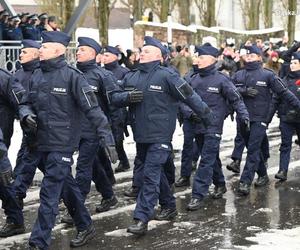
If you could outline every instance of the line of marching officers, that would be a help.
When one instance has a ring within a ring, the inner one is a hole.
[[[230,78],[216,70],[218,50],[209,44],[196,47],[196,67],[183,79],[168,63],[168,51],[159,41],[151,37],[146,37],[137,69],[129,72],[118,65],[118,51],[113,47],[107,46],[102,57],[106,70],[97,65],[96,57],[103,48],[91,38],[79,37],[76,68],[69,66],[64,55],[70,39],[64,32],[42,32],[42,45],[30,40],[24,40],[22,52],[20,56],[22,68],[12,76],[1,70],[0,75],[1,100],[0,105],[1,118],[0,169],[0,195],[7,221],[0,231],[0,238],[25,232],[22,209],[26,192],[38,167],[44,175],[41,185],[38,214],[29,239],[28,249],[49,249],[52,231],[58,211],[59,201],[63,200],[68,212],[62,217],[63,222],[75,224],[78,234],[70,243],[70,247],[78,247],[87,243],[96,233],[89,213],[84,204],[93,180],[103,199],[96,209],[97,213],[106,211],[117,203],[112,187],[115,182],[111,165],[120,159],[118,171],[129,169],[129,163],[123,147],[123,132],[127,121],[131,126],[136,146],[132,188],[126,192],[128,196],[138,197],[134,213],[134,224],[128,227],[127,232],[140,235],[147,232],[148,222],[154,218],[158,220],[172,219],[177,215],[176,202],[172,189],[174,183],[178,186],[189,185],[192,165],[193,140],[195,139],[201,159],[193,182],[192,197],[187,206],[187,210],[196,210],[200,208],[211,184],[215,186],[213,198],[220,198],[227,191],[219,154],[224,119],[235,110],[240,133],[248,150],[245,166],[239,182],[238,193],[245,195],[249,194],[252,181],[257,172],[256,186],[265,186],[268,182],[264,148],[267,142],[266,129],[277,109],[280,117],[280,129],[285,138],[281,147],[280,169],[277,178],[286,179],[293,132],[299,129],[300,96],[299,92],[300,52],[294,53],[291,59],[291,71],[283,81],[271,71],[262,68],[261,51],[254,45],[245,47],[245,67]],[[175,170],[172,153],[172,137],[175,129],[178,110],[183,118],[184,143],[181,176],[175,183]],[[18,154],[16,166],[13,171],[7,156],[15,116],[19,117],[23,132],[22,146]],[[75,178],[71,175],[72,157],[75,150],[79,151]],[[158,201],[161,207],[155,216],[154,209]]]

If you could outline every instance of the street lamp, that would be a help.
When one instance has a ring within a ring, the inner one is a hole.
[[[171,47],[172,43],[172,20],[171,11],[172,13],[171,5],[172,3],[171,2],[173,1],[169,0],[168,14],[167,21],[167,38],[168,46]]]

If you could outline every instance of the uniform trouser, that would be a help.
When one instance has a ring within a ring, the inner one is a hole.
[[[16,176],[16,178],[13,184],[15,194],[20,198],[23,199],[26,197],[26,193],[32,182],[34,178],[36,171],[37,167],[38,168],[43,172],[44,171],[44,167],[40,158],[40,153],[36,151],[37,150],[32,151],[25,147],[23,156],[20,162],[21,163],[20,165],[19,172]]]
[[[262,152],[263,144],[266,143],[266,124],[261,122],[250,122],[250,131],[247,131],[245,126],[241,126],[241,133],[244,139],[247,149],[247,154],[246,161],[240,180],[240,182],[244,183],[251,184],[254,178],[256,171],[259,177],[264,177],[267,173],[266,167],[264,163],[265,161],[264,155]]]
[[[2,207],[7,218],[6,221],[10,223],[19,224],[23,224],[24,222],[22,210],[16,201],[15,195],[12,184],[5,186],[1,183],[0,184],[0,198],[2,201]],[[1,168],[6,169],[11,169],[11,164],[6,154],[0,161],[1,167]]]
[[[133,180],[132,187],[135,188],[139,189],[142,187],[143,183],[143,172],[144,164],[142,159],[140,159],[140,155],[143,155],[142,152],[138,152],[142,149],[138,147],[136,147],[136,156],[134,162],[133,176]],[[168,157],[168,158],[164,166],[164,171],[166,176],[170,186],[171,185],[175,182],[175,169],[174,158],[172,154]]]
[[[120,163],[124,165],[125,166],[129,166],[129,162],[125,151],[124,148],[123,144],[123,140],[119,140],[121,139],[117,140],[116,141],[116,149]]]
[[[106,167],[107,169],[111,168],[111,164],[105,152],[104,148],[100,146],[98,150],[98,152],[93,165],[93,180],[95,184],[96,190],[100,193],[101,193],[103,199],[110,199],[114,194],[111,181],[106,171],[105,170],[105,165],[110,165]]]
[[[220,140],[221,142],[221,135],[217,134],[199,134],[195,137],[201,150],[201,159],[193,181],[192,196],[194,198],[201,199],[208,194],[209,187],[213,181],[214,186],[225,186],[225,180],[223,175],[221,162],[219,156]]]
[[[94,164],[99,147],[99,140],[95,139],[93,139],[81,138],[79,145],[79,155],[77,161],[76,171],[76,175],[75,179],[84,198],[84,200],[90,191],[91,183],[92,180]]]
[[[55,220],[58,213],[58,206],[60,197],[62,197],[67,207],[69,212],[73,219],[78,231],[85,230],[92,222],[91,218],[84,204],[84,200],[77,184],[71,173],[72,157],[72,153],[54,152],[39,152],[39,157],[44,167],[44,177],[41,184],[40,195],[40,206],[38,210],[38,217],[33,227],[29,242],[31,244],[33,244],[42,249],[48,249],[51,241],[51,231],[55,224]]]
[[[164,167],[166,163],[172,152],[171,145],[170,143],[165,144],[161,144],[157,143],[149,144],[137,143],[137,155],[143,164],[143,184],[139,193],[135,210],[134,211],[134,218],[147,222],[153,218],[154,212],[154,208],[158,200],[159,196],[161,200],[162,208],[176,208],[176,203],[175,198],[172,194],[170,188],[169,183],[166,177]]]
[[[16,165],[13,171],[15,179],[20,173],[21,173],[23,165],[22,163],[22,159],[25,152],[26,147],[26,143],[24,137],[24,135],[22,141],[21,146],[18,152],[16,161]]]
[[[194,143],[194,139],[196,135],[195,130],[195,126],[192,122],[188,120],[184,120],[183,125],[184,141],[182,153],[181,158],[181,171],[180,176],[185,177],[189,177],[191,176],[192,168],[192,161],[199,158],[199,154],[196,158],[198,149],[197,143]]]
[[[241,133],[241,124],[239,120],[238,118],[236,121],[237,134],[234,140],[234,149],[232,153],[231,158],[233,160],[240,160],[242,159],[242,155],[245,147],[245,145],[243,137]],[[265,136],[262,145],[262,152],[264,159],[264,161],[268,161],[266,160],[270,157],[269,150],[269,143],[268,138],[269,137]]]
[[[295,131],[298,135],[300,132],[300,123],[295,123],[285,122],[281,120],[280,119],[280,123],[279,127],[281,132],[281,137],[280,156],[280,161],[279,170],[284,171],[288,171],[288,168],[290,160],[290,156],[292,145],[292,138]]]

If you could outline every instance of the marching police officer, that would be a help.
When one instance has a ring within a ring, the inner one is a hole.
[[[95,236],[95,230],[92,224],[91,218],[83,202],[83,198],[79,189],[71,173],[72,157],[73,152],[78,146],[80,131],[80,109],[93,124],[97,130],[97,135],[110,153],[113,146],[113,140],[110,128],[107,119],[98,105],[93,91],[82,74],[77,70],[69,66],[66,61],[64,54],[67,46],[70,40],[69,36],[62,32],[54,31],[42,33],[43,42],[40,51],[40,69],[35,70],[30,81],[31,89],[20,106],[20,117],[22,122],[37,132],[37,151],[40,161],[44,166],[44,177],[41,185],[40,196],[40,206],[38,212],[38,217],[33,227],[29,242],[30,248],[35,249],[48,249],[50,244],[52,227],[54,227],[56,215],[58,214],[58,204],[62,193],[64,202],[73,206],[67,206],[69,212],[73,218],[78,231],[76,238],[69,243],[73,247],[77,247],[82,245]]]
[[[39,23],[37,26],[37,28],[41,31],[39,32],[47,31],[47,28],[46,28],[48,20],[48,15],[47,13],[43,13],[39,15],[38,18],[40,22]]]
[[[222,170],[222,166],[219,155],[220,144],[224,121],[229,111],[227,103],[228,101],[244,124],[249,124],[249,115],[239,93],[228,76],[217,71],[216,64],[218,54],[218,50],[209,44],[205,44],[201,46],[196,46],[196,52],[198,52],[198,73],[191,79],[190,84],[197,94],[207,103],[208,107],[212,110],[214,117],[210,126],[206,127],[199,120],[199,124],[196,128],[196,140],[200,148],[201,159],[194,178],[191,200],[187,206],[187,210],[197,210],[203,205],[203,198],[207,195],[211,182],[215,185],[213,196],[216,199],[221,198],[226,191],[225,180]],[[191,112],[191,117],[195,116],[195,112]]]
[[[123,145],[124,137],[124,129],[126,125],[127,112],[125,108],[122,108],[123,116],[117,123],[113,123],[113,127],[112,127],[115,139],[117,152],[118,152],[118,156],[120,161],[118,166],[115,170],[116,173],[125,171],[130,168],[129,162]],[[121,81],[124,77],[130,70],[126,68],[119,65],[118,57],[121,53],[119,49],[115,47],[110,46],[106,46],[103,51],[102,61],[103,61],[105,69],[111,71],[117,80]]]
[[[38,18],[36,14],[34,14],[29,16],[28,17],[28,22],[23,28],[23,37],[24,39],[37,40],[41,40],[41,31],[37,28],[37,24]]]
[[[178,100],[182,100],[193,108],[198,115],[205,119],[209,120],[211,115],[209,108],[184,80],[165,67],[160,65],[164,48],[162,44],[154,38],[149,37],[145,37],[145,43],[140,56],[140,63],[137,70],[128,73],[123,80],[124,92],[116,93],[111,93],[111,97],[112,103],[121,106],[129,106],[131,123],[137,150],[137,156],[143,165],[143,185],[139,193],[136,207],[134,213],[135,224],[128,227],[127,231],[136,234],[144,234],[147,230],[148,221],[152,219],[154,214],[154,208],[160,195],[161,210],[159,215],[159,219],[165,218],[168,219],[174,217],[177,213],[175,199],[171,192],[168,181],[165,174],[164,166],[171,154],[171,141],[175,129],[178,104]]]
[[[274,113],[278,110],[278,114],[280,119],[280,124],[279,126],[281,133],[280,160],[278,173],[274,176],[281,181],[286,181],[292,145],[292,138],[295,130],[297,134],[300,134],[300,113],[292,107],[289,104],[286,100],[275,95],[274,94],[272,101],[269,122],[270,122]],[[291,58],[290,65],[290,71],[287,75],[283,80],[289,90],[300,100],[300,52],[294,52]]]
[[[262,147],[263,141],[266,135],[266,131],[271,100],[272,96],[272,92],[283,98],[296,110],[300,110],[300,101],[291,93],[283,82],[277,77],[273,71],[262,68],[262,63],[261,50],[255,45],[250,46],[245,46],[246,52],[244,69],[237,72],[233,77],[233,81],[242,95],[250,117],[250,130],[248,131],[245,126],[241,126],[241,132],[248,150],[246,161],[240,180],[238,192],[243,195],[248,195],[250,192],[250,188],[256,171],[258,175],[258,178],[254,185],[258,187],[266,185],[269,181],[265,164],[265,160],[262,151]]]

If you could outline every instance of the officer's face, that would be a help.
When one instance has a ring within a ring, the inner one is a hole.
[[[35,48],[24,48],[21,50],[20,59],[21,64],[23,64],[31,61],[38,58],[39,56],[39,50]]]
[[[105,52],[102,57],[103,63],[106,64],[116,61],[118,58],[116,55],[109,52]]]
[[[140,63],[145,63],[155,61],[163,59],[162,58],[161,50],[158,48],[154,46],[147,45],[142,48],[140,55]]]
[[[92,60],[96,58],[96,53],[94,49],[88,46],[81,46],[77,48],[76,59],[77,57],[77,62],[84,62]]]
[[[200,55],[198,58],[198,68],[205,68],[211,65],[216,62],[216,58],[213,57],[209,55]]]
[[[260,56],[256,54],[252,53],[250,54],[246,54],[244,57],[245,62],[250,62],[261,61],[261,56]]]
[[[297,60],[291,60],[290,67],[291,71],[299,71],[300,69],[300,61],[296,59]]]
[[[61,44],[57,43],[53,43],[49,42],[50,43],[43,43],[39,51],[40,53],[40,59],[41,61],[46,60],[52,59],[57,57],[65,53],[65,47]]]

